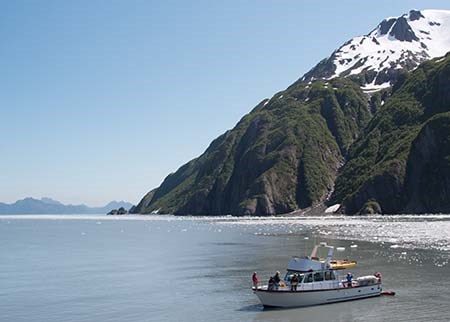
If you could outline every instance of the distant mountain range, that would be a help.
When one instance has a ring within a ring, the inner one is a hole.
[[[76,205],[66,205],[54,199],[44,197],[40,199],[30,198],[26,198],[19,200],[12,204],[0,203],[0,214],[105,214],[114,209],[122,208],[129,209],[133,206],[131,203],[123,201],[112,201],[102,207],[90,207],[84,204]]]

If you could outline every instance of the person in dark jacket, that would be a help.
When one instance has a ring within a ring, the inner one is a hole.
[[[274,279],[272,276],[269,278],[268,285],[268,290],[272,290],[274,289],[275,281],[274,283]]]
[[[297,289],[298,284],[299,280],[297,274],[294,274],[291,279],[291,291],[296,291]]]
[[[274,282],[275,289],[278,289],[279,286],[281,281],[280,276],[279,277],[280,272],[278,271],[277,271],[273,278]]]

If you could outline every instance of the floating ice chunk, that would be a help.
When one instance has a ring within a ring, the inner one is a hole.
[[[304,240],[308,240],[310,238],[308,237],[304,237]]]
[[[395,245],[392,245],[389,247],[395,249],[400,247],[400,245],[394,244]]]
[[[353,244],[349,247],[353,248],[357,248],[359,246],[355,244]]]
[[[325,213],[333,213],[337,211],[340,207],[340,204],[336,204],[334,205],[333,205],[329,207],[325,210]]]

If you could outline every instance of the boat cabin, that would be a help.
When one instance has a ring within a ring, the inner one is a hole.
[[[335,271],[331,270],[327,270],[329,271],[319,271],[308,273],[300,273],[292,271],[287,271],[287,272],[284,279],[285,282],[290,282],[295,273],[297,276],[299,284],[303,282],[307,283],[318,282],[336,280],[338,275]]]
[[[296,271],[292,271],[288,270],[285,276],[284,281],[287,285],[290,285],[293,276],[296,274],[298,279],[298,290],[326,289],[327,288],[338,288],[343,286],[339,279],[339,274],[334,270],[329,270],[308,272],[300,273]]]

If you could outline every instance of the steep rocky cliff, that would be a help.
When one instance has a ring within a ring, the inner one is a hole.
[[[236,214],[269,215],[289,212],[299,208],[305,208],[323,200],[331,192],[337,171],[352,142],[358,137],[370,118],[367,98],[358,86],[348,79],[337,78],[330,81],[317,81],[310,83],[301,83],[275,95],[272,99],[261,102],[232,129],[213,141],[204,154],[188,163],[166,178],[159,188],[145,198],[133,211],[139,213],[146,213],[157,211],[164,213],[203,215]]]
[[[449,171],[450,149],[449,115],[450,109],[450,54],[445,57],[423,63],[402,82],[394,88],[392,95],[369,123],[363,136],[351,147],[347,161],[336,181],[336,189],[330,202],[342,202],[344,212],[351,214],[372,212],[375,207],[380,213],[396,213],[407,212],[420,213],[449,211],[450,199]]]
[[[434,213],[438,212],[445,213],[450,213],[450,112],[437,115],[429,120],[422,128],[419,134],[413,142],[411,151],[408,157],[405,184],[405,192],[407,203],[402,212],[413,213]]]

